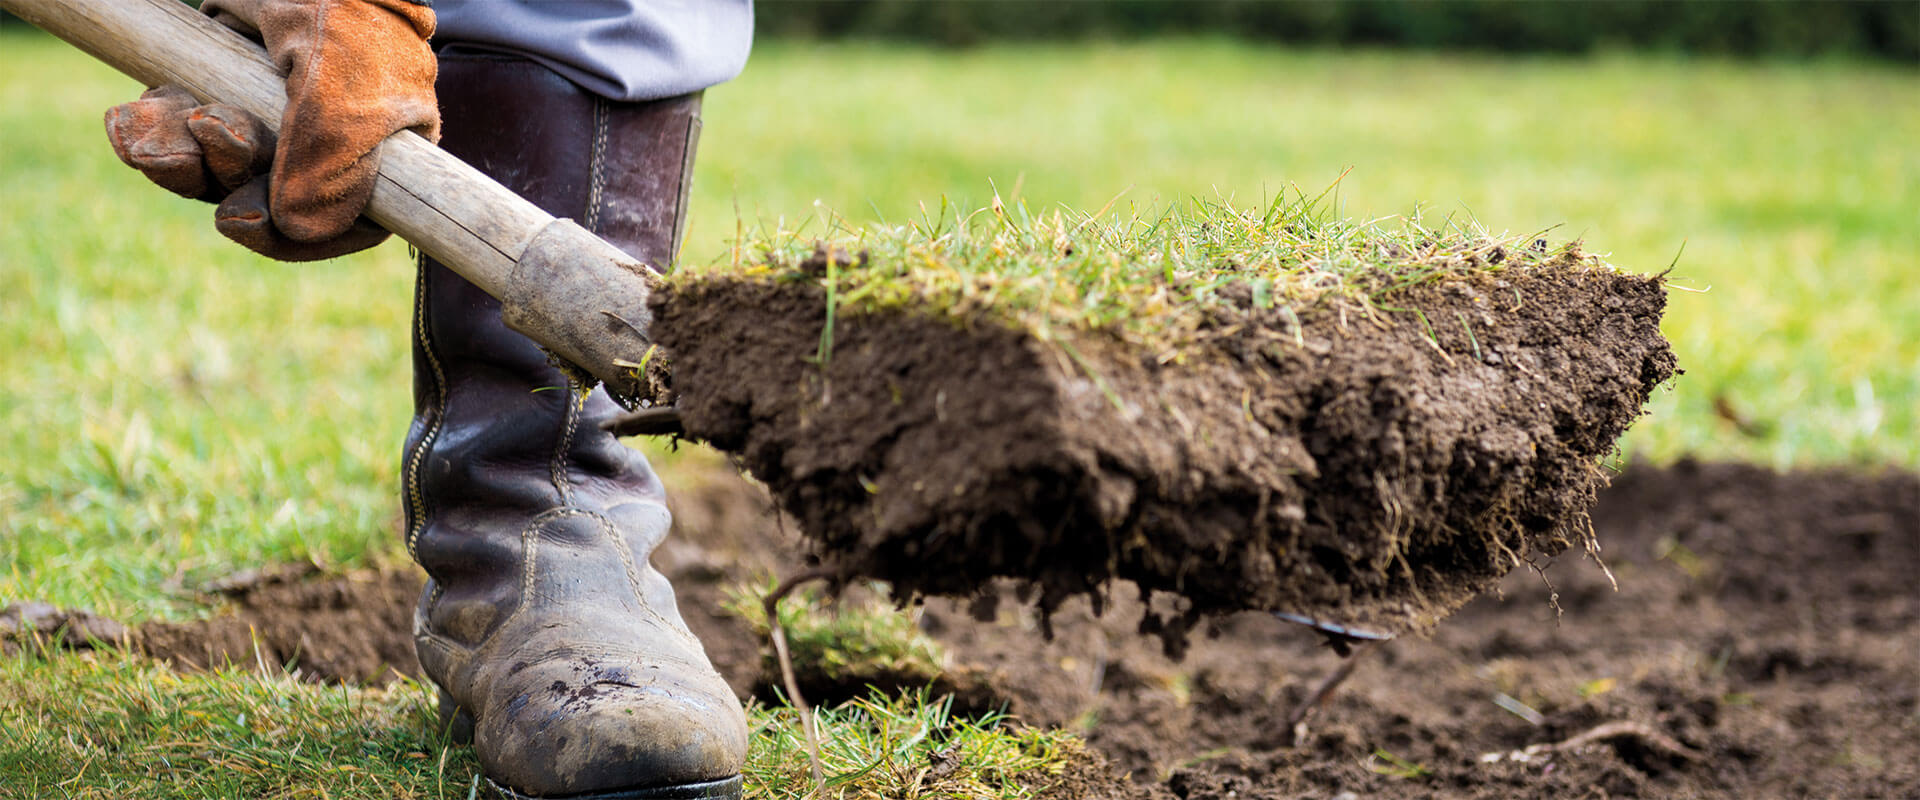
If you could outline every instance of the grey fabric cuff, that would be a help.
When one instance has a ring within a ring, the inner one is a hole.
[[[433,42],[436,48],[455,47],[516,55],[540,63],[595,94],[615,101],[645,101],[692,93],[731,79],[743,68],[750,50],[753,28],[752,0],[604,0],[592,3],[533,0],[438,0],[434,7],[438,25]]]

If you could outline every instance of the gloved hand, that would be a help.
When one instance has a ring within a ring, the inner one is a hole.
[[[360,216],[370,198],[378,168],[377,145],[397,130],[412,129],[433,141],[438,139],[439,117],[434,95],[436,60],[426,43],[435,25],[430,7],[407,0],[206,0],[201,9],[228,26],[262,40],[275,64],[286,72],[288,100],[277,139],[263,121],[232,105],[201,105],[179,87],[160,87],[106,113],[107,135],[120,158],[162,186],[182,195],[217,203],[216,226],[225,236],[269,257],[291,261],[321,260],[367,248],[385,239],[387,232]]]

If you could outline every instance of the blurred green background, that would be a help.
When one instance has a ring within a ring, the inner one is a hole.
[[[1605,0],[1526,2],[1511,0],[1106,0],[1037,3],[1029,0],[762,0],[756,5],[760,36],[878,38],[949,45],[1097,37],[1131,39],[1200,34],[1231,35],[1248,41],[1329,46],[1389,46],[1435,50],[1579,54],[1604,49],[1629,49],[1683,54],[1794,57],[1837,54],[1908,62],[1920,57],[1920,3],[1885,0],[1747,0],[1743,1]]]
[[[1381,46],[1452,51],[1583,54],[1610,48],[1679,54],[1778,57],[1846,56],[1909,63],[1920,56],[1920,4],[1911,0],[1573,0],[1524,2],[1520,0],[1005,0],[757,0],[755,20],[757,38],[842,38],[877,39],[963,47],[989,42],[1089,39],[1144,39],[1199,35],[1230,36],[1254,42],[1330,46]],[[22,24],[9,14],[0,13],[0,27]]]

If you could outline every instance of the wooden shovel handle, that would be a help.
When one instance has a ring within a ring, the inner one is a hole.
[[[645,270],[618,250],[575,225],[562,222],[416,134],[403,130],[381,144],[379,176],[365,215],[443,263],[497,299],[533,295],[555,307],[544,311],[568,317],[556,324],[538,309],[508,309],[515,328],[602,379],[614,390],[630,387],[628,370],[612,361],[638,360],[639,353],[626,344],[623,357],[588,352],[605,349],[606,341],[572,341],[576,336],[597,337],[598,330],[570,317],[616,316],[625,337],[643,337],[648,320],[644,302],[651,284]],[[202,101],[229,104],[251,112],[277,129],[286,101],[283,78],[261,47],[177,0],[0,0],[1,8],[65,40],[148,86],[179,85]],[[561,255],[569,268],[541,269],[541,280],[583,283],[575,292],[551,291],[552,285],[530,285],[515,273],[536,238],[544,243],[538,252]],[[597,297],[615,298],[611,304],[577,305]]]

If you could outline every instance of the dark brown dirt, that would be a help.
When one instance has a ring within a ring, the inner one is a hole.
[[[1659,281],[1602,271],[1554,268],[1461,278],[1382,294],[1376,310],[1332,300],[1298,313],[1229,299],[1181,360],[1165,365],[1153,354],[1092,334],[1058,345],[985,322],[970,327],[901,312],[840,316],[828,364],[813,363],[825,322],[823,292],[811,283],[694,282],[656,294],[654,334],[674,356],[673,386],[688,434],[737,455],[796,518],[802,531],[844,576],[882,578],[907,595],[977,596],[997,576],[1026,580],[1042,610],[1058,609],[1069,596],[1099,594],[1115,578],[1183,598],[1140,622],[1177,651],[1186,629],[1203,616],[1247,609],[1283,611],[1388,632],[1426,629],[1517,566],[1587,540],[1587,509],[1602,478],[1596,465],[1675,364],[1658,326],[1666,295]]]
[[[1152,799],[1414,798],[1916,798],[1920,787],[1920,475],[1900,471],[1775,473],[1749,466],[1683,463],[1669,468],[1634,467],[1603,492],[1592,516],[1620,589],[1588,562],[1568,557],[1548,571],[1564,613],[1556,617],[1546,582],[1520,570],[1423,639],[1410,637],[1363,651],[1355,674],[1309,722],[1297,744],[1286,715],[1339,660],[1309,631],[1254,612],[1225,617],[1177,663],[1112,614],[1096,618],[1083,598],[1054,614],[1055,637],[1044,640],[1034,610],[1007,603],[992,622],[975,621],[961,602],[929,601],[922,623],[967,671],[1027,723],[1072,726],[1087,735],[1094,759],[1077,763],[1047,797]],[[682,609],[743,697],[768,684],[760,647],[740,621],[716,611],[725,586],[771,568],[796,542],[770,515],[763,491],[723,474],[667,476],[677,495],[678,531],[656,557],[680,591]],[[410,591],[314,591],[305,594],[341,598],[387,627],[364,627],[352,654],[409,646]],[[1517,761],[1511,753],[1569,739],[1618,721],[1640,729]],[[333,637],[308,635],[300,664],[350,664]],[[364,587],[365,580],[309,577],[301,582]],[[262,616],[293,621],[301,631],[313,618],[292,611]],[[302,596],[263,590],[257,598]]]
[[[410,570],[371,571],[342,576],[324,576],[311,569],[292,568],[239,577],[219,590],[230,599],[230,611],[208,619],[182,623],[155,623],[138,627],[133,636],[134,644],[145,654],[191,668],[233,665],[271,669],[287,668],[317,680],[367,682],[384,679],[396,673],[418,674],[419,668],[410,634],[413,602],[418,598],[421,582]],[[401,635],[369,635],[369,631],[397,632]]]
[[[1571,798],[1920,797],[1920,506],[1920,475],[1826,471],[1780,475],[1751,466],[1681,464],[1669,469],[1634,468],[1603,493],[1593,518],[1620,586],[1616,593],[1598,568],[1573,560],[1549,571],[1565,613],[1556,619],[1546,582],[1520,571],[1502,583],[1503,594],[1472,602],[1427,639],[1407,638],[1365,652],[1353,677],[1309,723],[1297,747],[1286,715],[1338,661],[1302,630],[1253,613],[1223,620],[1217,638],[1197,642],[1182,663],[1171,662],[1117,624],[1094,618],[1082,604],[1058,616],[1056,641],[1040,644],[1029,613],[983,628],[955,609],[930,620],[972,662],[997,664],[1016,706],[1033,722],[1084,724],[1091,745],[1133,776],[1136,798],[1223,798]],[[1511,752],[1563,741],[1613,722],[1635,723],[1642,730],[1519,761]],[[1656,742],[1662,737],[1696,755],[1682,755]]]

